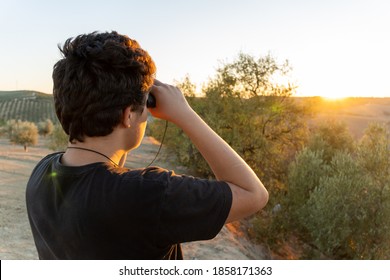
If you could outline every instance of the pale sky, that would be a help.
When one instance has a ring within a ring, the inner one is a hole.
[[[56,1],[0,0],[0,90],[34,90],[52,93],[52,66],[61,57],[57,47],[58,43],[62,44],[67,38],[94,31],[108,31],[115,30],[136,40],[150,53],[157,66],[157,78],[168,83],[182,79],[187,73],[192,81],[200,85],[215,75],[215,70],[222,61],[232,61],[240,51],[259,57],[270,53],[281,62],[288,58],[293,69],[291,80],[298,86],[297,95],[346,96],[390,96],[390,1],[386,0],[254,0],[216,0],[172,1],[93,0],[84,1],[80,0]]]

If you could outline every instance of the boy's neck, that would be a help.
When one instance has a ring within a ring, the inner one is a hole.
[[[79,166],[97,162],[107,162],[114,165],[123,167],[126,158],[127,153],[116,140],[109,136],[99,137],[85,137],[83,142],[76,141],[75,143],[69,143],[68,148],[62,158],[62,163],[66,165],[73,166]]]

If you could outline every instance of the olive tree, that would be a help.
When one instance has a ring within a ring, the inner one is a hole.
[[[14,121],[16,122],[12,122],[9,132],[10,140],[12,143],[19,144],[23,145],[26,152],[28,151],[28,146],[35,145],[37,144],[38,140],[38,129],[36,125],[34,123],[25,121]]]
[[[45,138],[48,134],[49,136],[53,131],[54,126],[52,121],[49,119],[45,119],[47,120],[38,123],[38,128],[39,134],[44,136]]]

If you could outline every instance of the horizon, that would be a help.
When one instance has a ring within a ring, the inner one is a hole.
[[[345,99],[390,99],[390,96],[355,96],[335,97],[329,97],[316,95],[306,95],[308,96],[300,95],[294,95],[294,94],[289,97],[296,98],[320,98],[327,101],[335,101],[335,102],[344,100]],[[10,90],[4,90],[0,89],[0,94],[4,93],[23,92],[30,92],[34,93],[34,92],[47,95],[52,95],[52,93],[42,92],[42,91],[26,89]],[[204,97],[200,95],[196,96],[194,97]]]
[[[359,1],[348,0],[319,2],[304,0],[277,0],[273,2],[249,0],[238,2],[231,0],[181,2],[173,0],[164,2],[151,0],[147,2],[118,0],[108,3],[102,0],[84,1],[69,0],[66,6],[57,1],[41,1],[33,3],[26,0],[0,2],[0,27],[4,39],[0,47],[0,88],[6,90],[28,89],[51,94],[52,88],[51,74],[53,66],[61,57],[56,44],[62,45],[67,38],[94,31],[115,30],[137,40],[143,48],[149,52],[157,66],[157,78],[167,84],[182,79],[187,75],[199,88],[216,74],[216,69],[220,63],[234,60],[241,51],[257,58],[270,54],[279,61],[288,60],[292,69],[289,81],[297,86],[296,96],[319,96],[331,98],[340,98],[348,96],[390,97],[390,85],[387,81],[390,61],[390,39],[387,33],[390,22],[387,12],[390,8],[390,2],[385,0]]]

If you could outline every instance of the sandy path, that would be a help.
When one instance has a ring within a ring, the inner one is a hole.
[[[25,201],[25,189],[28,178],[36,163],[45,155],[52,152],[44,147],[43,140],[37,146],[29,148],[29,152],[24,152],[22,146],[18,146],[10,145],[7,139],[0,139],[0,259],[37,259],[37,255],[31,233],[26,212]],[[235,231],[234,227],[225,227],[215,239],[208,241],[194,242],[183,245],[184,255],[186,259],[268,259],[267,255],[262,252],[266,251],[259,245],[254,245],[243,236]],[[143,167],[149,164],[153,159],[158,148],[154,140],[146,136],[140,148],[130,154],[127,161],[126,166],[133,168]],[[159,157],[154,164],[163,166],[169,169],[173,169],[178,173],[186,172],[184,168],[176,168],[174,163],[161,162],[163,157]]]
[[[9,145],[7,140],[1,139],[0,144],[0,238],[1,242],[0,247],[0,259],[36,259],[37,255],[29,226],[25,205],[25,189],[28,178],[34,165],[40,158],[39,154],[43,152],[38,148],[30,149],[30,153],[25,153],[22,147]]]

